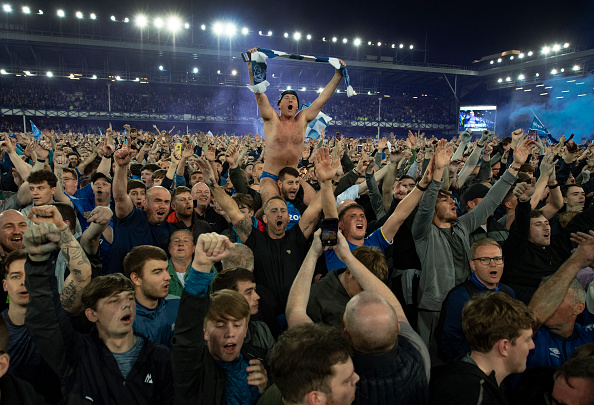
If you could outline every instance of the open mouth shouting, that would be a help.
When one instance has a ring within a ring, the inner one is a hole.
[[[237,344],[235,343],[229,343],[223,346],[223,350],[227,353],[230,354],[234,353],[237,346]]]
[[[125,324],[130,324],[132,320],[132,316],[131,313],[128,313],[121,318],[121,322]]]
[[[291,111],[292,111],[293,107],[293,105],[291,104],[288,105],[288,110]]]

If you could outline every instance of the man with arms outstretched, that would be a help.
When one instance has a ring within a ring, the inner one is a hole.
[[[341,69],[336,69],[335,75],[316,99],[312,102],[310,106],[299,112],[299,99],[297,93],[293,90],[285,90],[279,97],[277,104],[280,114],[275,111],[264,93],[255,93],[256,100],[260,114],[264,122],[264,131],[266,142],[266,157],[260,183],[260,191],[263,201],[268,201],[273,195],[279,195],[279,189],[277,183],[280,170],[288,166],[296,168],[301,158],[307,124],[315,119],[324,106],[335,92],[343,76]],[[257,52],[257,48],[253,48],[248,52],[252,53]],[[252,68],[252,62],[248,63],[249,72]],[[340,63],[343,67],[347,65],[339,59]]]

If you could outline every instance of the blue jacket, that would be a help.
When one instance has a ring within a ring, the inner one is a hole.
[[[152,309],[148,309],[136,301],[136,317],[134,321],[133,328],[135,334],[141,334],[157,344],[161,344],[171,348],[177,314],[180,301],[179,297],[169,295],[167,298],[160,300],[156,308]]]

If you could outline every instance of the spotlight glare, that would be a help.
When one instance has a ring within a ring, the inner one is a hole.
[[[498,58],[497,61],[499,63],[503,62],[502,61],[502,58]]]
[[[356,38],[353,42],[354,45],[356,46],[360,46],[361,42],[361,39],[360,38]]]
[[[53,73],[50,71],[49,71],[45,74],[49,77],[53,77]]]
[[[57,10],[57,13],[58,17],[62,18],[65,17],[65,12],[61,9]]]
[[[193,72],[194,74],[198,73],[198,68],[196,67],[193,68]]]
[[[31,11],[30,8],[31,7],[25,6],[22,7],[22,12],[25,14],[30,14]]]
[[[5,75],[9,73],[4,69],[0,69],[0,74],[1,74]]]
[[[98,76],[94,75],[90,78],[94,80],[98,78],[96,77]]]
[[[43,15],[45,13],[40,9],[39,9],[37,14],[39,15]]]
[[[525,78],[526,77],[522,74],[521,73],[518,77],[518,80],[524,80]]]
[[[410,49],[412,50],[414,47],[413,45],[410,45],[409,48]]]
[[[395,44],[392,44],[391,47],[393,50],[395,48]]]
[[[12,6],[8,4],[4,4],[3,7],[3,11],[7,13],[13,12],[12,11]]]
[[[529,51],[527,55],[528,57],[529,55],[529,57],[533,55],[533,52],[531,51]]]
[[[137,27],[143,28],[147,26],[148,22],[147,17],[143,15],[138,15],[135,20],[135,23]]]
[[[557,69],[552,69],[551,74],[553,74],[554,75],[558,73]]]
[[[514,58],[513,54],[511,57],[510,55],[510,60],[513,60]]]
[[[518,56],[518,58],[522,59],[522,57],[523,59],[525,55],[524,54],[524,53],[520,53]]]
[[[159,29],[163,27],[164,24],[163,19],[158,17],[159,18],[155,18],[154,22],[154,26]]]
[[[402,45],[401,43],[399,46],[400,49],[403,49],[404,47],[403,43]]]
[[[308,39],[306,40],[311,40],[312,37],[309,33],[306,38]]]
[[[573,65],[573,69],[574,71],[578,71],[580,70],[580,66],[576,65],[574,67]]]
[[[233,69],[235,70],[232,70],[231,74],[234,76],[237,75],[237,70]]]
[[[157,68],[161,71],[163,71],[164,67],[161,65]]]
[[[502,77],[501,79],[500,77],[498,80],[498,83],[502,83],[503,81]]]
[[[494,64],[494,60],[492,60],[491,59],[490,64]]]
[[[206,30],[206,25],[204,24],[202,24],[200,28],[202,29],[200,30]]]
[[[558,44],[555,44],[552,49],[552,50],[556,52],[560,50],[561,48],[562,47]]]
[[[175,33],[181,28],[181,22],[179,18],[175,16],[172,16],[167,19],[167,27],[170,32]]]
[[[116,21],[116,17],[113,15],[110,17],[111,21],[115,21],[114,22]]]
[[[76,18],[81,19],[83,18],[83,13],[79,11],[78,10],[75,14]]]
[[[213,31],[217,36],[221,34],[222,34],[223,30],[223,24],[218,22],[216,22],[213,26]]]
[[[506,77],[506,82],[511,82],[511,77]]]
[[[563,73],[565,71],[564,67],[563,69],[562,67],[560,71]]]
[[[293,39],[297,41],[299,41],[301,38],[301,33],[299,32],[295,32],[293,35]]]
[[[125,23],[129,23],[129,18],[127,17],[125,17],[123,21]]]
[[[307,90],[306,87],[302,87],[301,90],[302,91],[306,91]]]
[[[566,48],[568,48],[570,44],[569,43],[565,43],[563,47]]]
[[[97,18],[95,13],[91,13],[90,15],[90,19],[95,20],[97,19],[95,18]]]
[[[267,35],[270,36],[272,36],[272,31],[269,30]]]
[[[234,23],[227,23],[225,26],[225,34],[229,37],[233,37],[236,33],[237,29]]]
[[[342,44],[346,44],[348,42],[347,38],[343,38],[342,42],[344,43]]]
[[[285,38],[288,38],[289,36],[289,34],[285,32],[284,35]]]
[[[368,41],[368,45],[372,45],[372,42],[370,41]]]
[[[320,93],[323,91],[323,88],[320,87],[317,92]]]
[[[221,71],[219,70],[217,70],[217,74],[221,74]]]
[[[243,27],[241,32],[242,32],[243,35],[247,35],[249,32],[249,31],[247,27]]]
[[[549,53],[550,53],[551,49],[549,46],[545,46],[544,48],[543,46],[542,53],[546,55]]]
[[[292,89],[291,86],[287,86],[287,90],[291,90]]]
[[[119,75],[115,77],[116,79],[116,80],[120,81],[121,79],[121,78]]]
[[[539,73],[536,73],[535,76],[538,77],[539,77]]]
[[[184,26],[185,29],[189,29],[190,28],[190,24],[189,23],[185,23]]]
[[[377,42],[377,46],[381,46],[381,42]]]
[[[333,37],[332,40],[332,42],[337,42],[337,38],[335,37]]]

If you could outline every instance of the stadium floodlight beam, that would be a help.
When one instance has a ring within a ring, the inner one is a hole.
[[[175,33],[181,29],[181,22],[179,18],[175,16],[172,16],[167,19],[167,27],[170,32]]]
[[[218,22],[215,22],[213,26],[213,32],[218,36],[222,34],[224,28],[222,23]]]
[[[522,57],[523,59],[525,55],[524,54],[524,53],[520,53],[518,56],[518,58],[522,59]]]
[[[57,13],[58,17],[62,18],[65,17],[65,13],[64,10],[60,9],[56,11],[58,12]]]
[[[574,65],[573,68],[574,71],[578,71],[580,70],[580,66],[578,65]]]
[[[550,53],[551,49],[549,46],[545,46],[546,47],[543,47],[542,52],[544,55],[548,55],[546,54]]]
[[[285,37],[283,38],[288,38],[289,36],[289,35],[286,31],[283,36]]]
[[[299,41],[301,38],[301,33],[299,32],[295,32],[293,35],[293,39],[297,41]]]
[[[31,11],[30,7],[26,6],[23,6],[22,8],[22,12],[25,14],[30,14],[31,12]]]
[[[116,20],[116,18],[113,14],[110,18],[110,20],[115,22]]]
[[[1,74],[5,75],[9,73],[4,69],[0,69],[0,74]]]
[[[270,36],[272,36],[272,31],[269,30],[267,35]]]
[[[309,34],[306,36],[307,40],[311,40],[312,38],[313,37]]]
[[[185,23],[184,26],[185,29],[189,29],[190,28],[190,24],[189,23]]]
[[[50,71],[49,71],[45,74],[49,77],[53,77],[53,73]]]
[[[158,17],[159,18],[155,18],[154,22],[154,26],[159,29],[163,27],[164,23],[163,19]]]
[[[140,28],[143,28],[147,26],[148,24],[148,20],[146,16],[142,15],[138,15],[135,19],[135,25]]]
[[[95,20],[97,19],[95,18],[97,18],[95,13],[91,13],[90,15],[90,19]]]
[[[232,70],[231,74],[234,76],[237,75],[237,70],[233,69],[235,70]]]
[[[241,32],[242,32],[243,35],[247,35],[249,32],[249,31],[247,27],[243,27]]]
[[[524,80],[525,78],[526,77],[522,74],[521,73],[518,77],[518,80]]]
[[[355,38],[353,42],[354,46],[360,46],[361,42],[361,39],[359,38]]]
[[[529,51],[527,55],[528,57],[529,55],[529,57],[533,55],[533,52],[531,51]]]
[[[346,44],[348,42],[347,38],[343,38],[342,42],[344,43],[342,44]]]
[[[81,19],[83,18],[83,13],[81,11],[77,11],[75,14],[76,18]]]
[[[558,73],[557,69],[552,69],[551,74],[556,75]]]
[[[193,72],[194,74],[198,73],[198,68],[196,67],[193,68]]]
[[[337,42],[337,37],[333,37],[332,40],[332,42]]]
[[[4,4],[3,7],[3,11],[7,13],[13,12],[12,11],[12,6],[9,4]]]
[[[552,48],[552,50],[556,52],[560,50],[561,48],[562,47],[558,44],[555,44]]]
[[[229,38],[233,37],[236,33],[237,29],[234,23],[227,23],[225,26],[225,33]]]
[[[161,71],[163,71],[164,67],[161,65],[157,68]]]
[[[204,30],[202,31],[206,30],[206,26],[207,25],[203,24],[200,26],[201,30]]]

